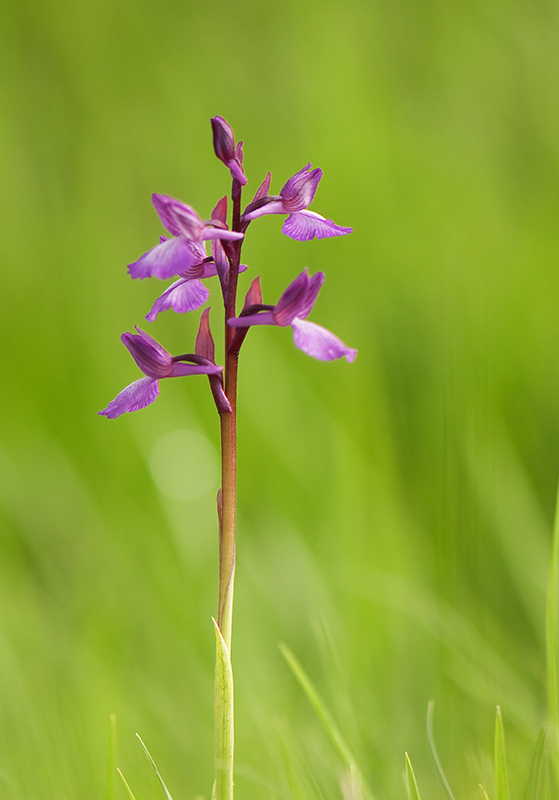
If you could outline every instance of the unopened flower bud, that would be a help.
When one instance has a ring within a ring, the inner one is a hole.
[[[247,183],[242,167],[242,142],[235,147],[234,135],[232,129],[225,119],[220,116],[217,116],[211,119],[213,135],[213,142],[215,154],[230,170],[232,176],[237,182],[243,186]]]
[[[213,135],[213,142],[215,154],[222,162],[226,164],[235,158],[235,144],[233,131],[225,119],[220,116],[211,119]]]

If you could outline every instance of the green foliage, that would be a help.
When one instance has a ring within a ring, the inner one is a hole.
[[[209,117],[222,113],[243,141],[250,194],[271,169],[273,192],[309,161],[325,171],[314,206],[355,233],[341,241],[294,243],[280,234],[281,220],[270,217],[251,227],[241,293],[259,273],[268,303],[305,267],[327,274],[315,317],[360,351],[355,364],[318,364],[294,349],[285,330],[252,330],[242,351],[240,382],[239,509],[234,659],[237,718],[237,797],[350,798],[355,788],[348,766],[276,648],[278,641],[288,642],[378,800],[402,797],[402,753],[411,753],[421,795],[432,800],[447,797],[431,761],[424,723],[426,702],[437,699],[436,748],[457,800],[480,798],[479,782],[493,799],[493,711],[498,704],[505,715],[510,798],[557,795],[557,535],[551,560],[553,512],[559,468],[559,280],[557,236],[558,5],[552,1],[333,0],[273,3],[158,0],[7,0],[1,16],[0,212],[2,221],[0,448],[0,794],[10,800],[123,799],[128,791],[119,778],[107,787],[107,761],[121,767],[139,799],[161,796],[161,786],[134,737],[141,730],[175,798],[209,797],[212,777],[212,692],[215,649],[209,621],[216,611],[217,520],[210,454],[218,451],[218,428],[205,380],[175,381],[149,410],[111,423],[95,414],[139,373],[118,338],[142,320],[161,286],[130,280],[125,266],[158,241],[161,229],[149,199],[153,190],[181,197],[206,217],[229,188],[227,171],[212,153]],[[173,352],[190,351],[199,318],[165,313],[150,331]],[[188,487],[194,464],[201,489],[183,501],[167,494],[153,456]],[[162,451],[173,432],[188,430],[205,438],[183,455]],[[119,743],[108,744],[107,723],[116,714]],[[325,620],[332,646],[325,642],[319,620]]]

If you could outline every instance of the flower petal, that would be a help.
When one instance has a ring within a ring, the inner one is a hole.
[[[325,276],[323,272],[318,272],[310,278],[308,284],[303,303],[301,303],[300,308],[296,316],[301,319],[305,319],[310,313],[317,299],[318,293],[324,282]]]
[[[300,316],[301,310],[306,308],[306,297],[310,282],[308,270],[306,267],[286,289],[281,296],[273,311],[274,321],[280,326],[286,326],[290,324],[294,318]]]
[[[319,182],[322,176],[322,172],[319,168],[312,170],[310,163],[290,178],[281,189],[280,194],[282,198],[284,198],[286,213],[299,211],[308,207],[311,203],[314,197]]]
[[[335,335],[321,326],[311,322],[297,318],[291,323],[294,333],[294,345],[308,355],[319,360],[330,361],[343,357],[349,362],[353,362],[357,354],[357,350],[349,348]]]
[[[175,282],[156,300],[146,318],[150,323],[156,320],[158,314],[171,308],[178,313],[185,313],[197,309],[206,302],[209,296],[209,291],[199,280],[187,279],[180,279]]]
[[[136,381],[128,386],[118,394],[116,398],[103,410],[97,413],[105,416],[110,419],[114,419],[125,413],[141,409],[154,402],[159,393],[159,381],[148,377],[144,377]]]
[[[152,196],[152,201],[161,221],[166,229],[174,236],[184,235],[193,240],[198,240],[203,224],[195,210],[189,205],[168,195],[162,195],[153,193]]]
[[[345,235],[352,232],[352,228],[342,227],[314,212],[305,210],[290,214],[283,224],[282,232],[290,238],[300,241],[304,241],[309,240],[315,237],[319,239],[334,236]]]
[[[171,372],[172,359],[169,353],[154,339],[136,326],[137,334],[127,332],[121,335],[121,341],[127,348],[137,364],[144,374],[153,379],[157,379],[168,376]]]
[[[200,263],[206,256],[204,249],[198,244],[189,240],[184,236],[177,236],[161,243],[144,254],[135,262],[128,266],[128,271],[132,278],[156,277],[164,280],[182,274],[191,267]]]

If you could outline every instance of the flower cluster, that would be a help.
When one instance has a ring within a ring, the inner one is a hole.
[[[237,317],[235,310],[238,274],[248,268],[240,262],[241,247],[249,224],[260,217],[271,214],[287,215],[282,230],[288,237],[301,241],[349,234],[353,229],[341,226],[309,209],[323,173],[309,164],[290,178],[277,195],[270,195],[271,176],[269,172],[244,212],[240,211],[241,189],[247,183],[242,164],[242,142],[235,144],[233,130],[221,116],[211,119],[215,155],[229,168],[232,179],[233,220],[230,228],[227,223],[227,197],[218,202],[209,219],[203,220],[191,206],[168,195],[153,194],[152,203],[168,235],[162,235],[158,244],[128,266],[129,275],[135,279],[155,277],[161,280],[175,279],[156,300],[145,318],[152,323],[160,312],[170,309],[182,314],[200,307],[209,299],[209,290],[202,281],[217,276],[220,284],[230,333],[226,338],[227,353],[237,353],[250,327],[258,325],[273,325],[293,328],[295,346],[316,359],[330,361],[343,357],[352,362],[357,351],[348,347],[330,331],[307,320],[324,280],[322,271],[310,276],[306,268],[285,290],[275,305],[263,305],[259,277],[253,281],[247,293],[243,309]],[[194,353],[172,356],[153,338],[138,328],[136,333],[124,333],[121,339],[145,376],[126,387],[100,414],[112,419],[147,406],[157,398],[161,378],[207,374],[218,411],[226,414],[232,409],[224,390],[222,367],[216,364],[207,308],[202,315]],[[210,241],[210,253],[205,249]]]

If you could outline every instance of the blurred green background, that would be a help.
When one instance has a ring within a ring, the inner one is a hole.
[[[162,229],[149,200],[153,191],[178,196],[206,216],[229,187],[228,170],[213,156],[209,118],[220,113],[244,142],[248,201],[269,169],[277,193],[287,178],[310,161],[325,172],[312,208],[355,232],[349,237],[298,244],[281,235],[281,219],[269,216],[252,225],[243,252],[249,269],[242,286],[259,273],[268,303],[305,267],[328,276],[312,317],[360,350],[356,364],[314,362],[293,347],[290,332],[265,327],[251,332],[241,353],[238,560],[235,627],[238,798],[340,798],[343,766],[276,646],[284,640],[304,664],[350,743],[378,799],[403,798],[403,751],[409,751],[425,797],[441,798],[425,735],[427,702],[436,699],[435,727],[442,759],[458,798],[478,798],[480,780],[490,792],[494,706],[503,707],[515,797],[521,796],[537,734],[546,719],[544,620],[552,518],[559,463],[559,290],[558,247],[559,6],[551,0],[308,0],[274,3],[177,0],[9,0],[0,20],[2,61],[0,135],[2,245],[0,439],[0,798],[106,798],[110,713],[117,719],[117,760],[139,800],[160,795],[134,732],[145,739],[175,799],[209,796],[212,778],[212,695],[216,585],[216,514],[218,423],[205,379],[169,381],[155,406],[111,423],[96,413],[139,373],[118,337],[141,321],[162,288],[156,281],[131,282],[125,266],[156,243]],[[191,351],[199,315],[165,314],[148,330],[173,352]],[[213,326],[219,331],[219,299],[214,291]],[[114,798],[125,798],[124,786],[115,783]]]

